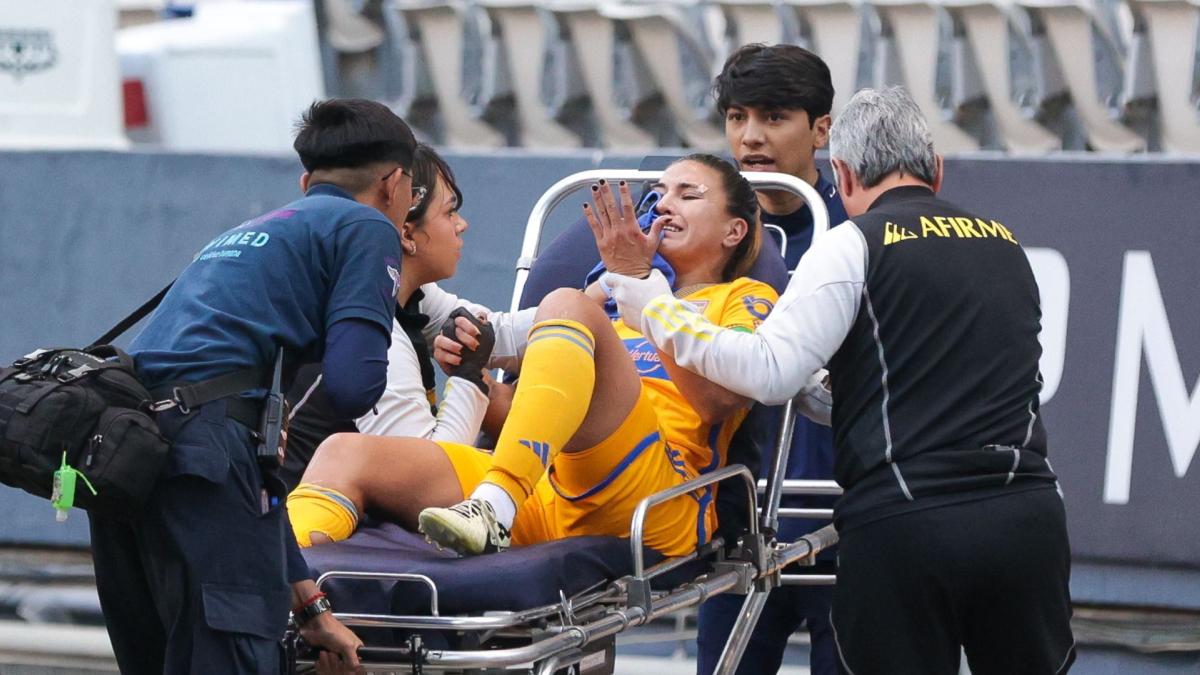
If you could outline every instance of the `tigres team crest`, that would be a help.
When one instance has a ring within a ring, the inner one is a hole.
[[[773,303],[767,299],[750,295],[746,295],[742,300],[743,304],[748,312],[759,322],[766,319],[767,316],[773,308]]]

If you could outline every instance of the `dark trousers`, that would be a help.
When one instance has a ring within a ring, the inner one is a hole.
[[[834,675],[838,672],[835,648],[829,619],[833,590],[831,586],[788,586],[774,589],[769,596],[737,670],[738,675],[764,675],[779,672],[789,636],[806,623],[811,637],[810,668],[812,675]],[[699,613],[697,668],[698,675],[712,675],[746,597],[742,595],[724,594],[711,599],[701,605]]]
[[[173,673],[278,674],[283,667],[281,639],[285,630],[291,597],[285,569],[285,516],[278,506],[263,512],[262,476],[256,462],[249,429],[225,417],[224,403],[218,400],[185,417],[175,412],[161,415],[160,426],[173,443],[167,470],[141,516],[132,523],[92,517],[91,534],[97,584],[104,616],[121,672],[127,675]]]
[[[1069,591],[1070,554],[1062,500],[1052,486],[1041,489],[928,509],[872,522],[843,533],[840,538],[839,569],[832,616],[842,672],[854,675],[955,675],[958,671],[962,647],[973,675],[1056,675],[1067,672],[1075,657]]]

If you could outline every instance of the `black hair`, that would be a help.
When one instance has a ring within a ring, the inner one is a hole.
[[[723,117],[730,107],[739,106],[773,109],[802,109],[808,114],[810,127],[818,118],[830,113],[834,94],[834,89],[829,68],[819,56],[798,46],[783,44],[769,46],[759,43],[743,45],[730,55],[714,82],[713,91],[718,111]]]
[[[756,261],[761,244],[761,228],[759,222],[759,204],[755,190],[732,163],[713,155],[705,153],[693,153],[676,160],[673,164],[686,161],[696,162],[716,171],[720,176],[727,203],[727,212],[729,216],[744,220],[748,225],[746,234],[735,248],[723,272],[724,281],[730,281],[747,274]]]
[[[462,208],[464,198],[452,170],[446,161],[429,145],[422,143],[418,143],[413,156],[412,167],[413,183],[414,187],[422,186],[426,188],[426,196],[415,208],[411,210],[406,218],[407,222],[417,224],[423,219],[431,204],[439,175],[444,179],[447,185],[456,197],[458,210]]]
[[[386,105],[365,99],[329,99],[315,102],[304,112],[297,126],[297,135],[293,146],[307,172],[329,169],[354,169],[381,162],[396,162],[406,169],[411,166],[416,145],[416,140],[409,126]]]

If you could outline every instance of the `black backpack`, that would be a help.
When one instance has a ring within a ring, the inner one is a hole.
[[[151,410],[152,396],[137,378],[131,357],[116,347],[105,345],[76,349],[41,349],[16,361],[11,367],[0,369],[0,482],[44,498],[53,498],[62,515],[73,505],[105,516],[122,517],[134,514],[146,501],[166,463],[169,444],[159,431]]]
[[[262,382],[262,373],[256,370],[238,371],[200,383],[174,388],[166,400],[157,401],[139,380],[131,356],[109,343],[151,312],[171,288],[171,283],[89,346],[81,349],[39,349],[0,370],[0,482],[52,500],[62,520],[73,505],[105,517],[127,519],[137,514],[153,490],[165,466],[170,445],[158,430],[155,413],[178,405],[184,410],[252,388]]]

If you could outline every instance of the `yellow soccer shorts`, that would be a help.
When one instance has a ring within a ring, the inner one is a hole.
[[[518,510],[512,532],[514,545],[525,545],[573,536],[602,535],[629,537],[632,514],[642,498],[684,482],[695,475],[661,437],[656,413],[644,387],[634,408],[619,428],[600,444],[578,453],[559,453],[536,484],[532,495]],[[679,556],[695,550],[698,541],[706,543],[716,523],[710,488],[666,502],[649,509],[644,530],[646,545],[668,556]],[[453,465],[465,499],[481,481],[491,463],[491,453],[469,446],[446,442],[438,442]]]

